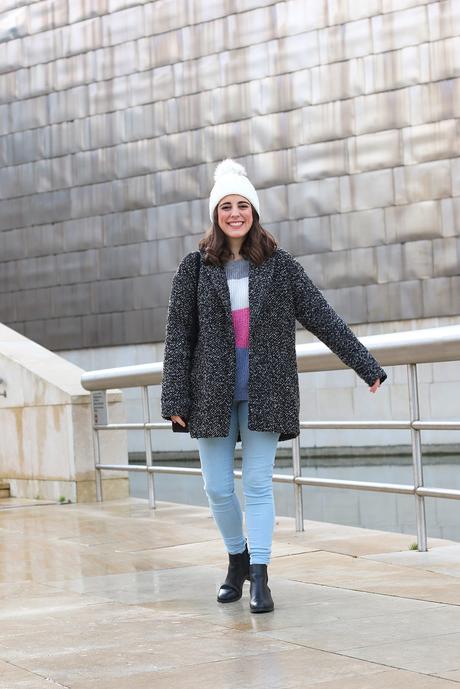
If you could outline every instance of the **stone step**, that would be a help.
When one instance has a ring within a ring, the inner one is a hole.
[[[9,498],[10,496],[10,486],[8,483],[0,482],[0,499],[5,498]]]

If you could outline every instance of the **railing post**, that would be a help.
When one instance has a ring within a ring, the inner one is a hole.
[[[300,532],[304,531],[303,516],[303,489],[302,485],[294,481],[295,516],[296,531]],[[292,440],[293,475],[294,479],[301,476],[300,447],[300,434]]]
[[[101,469],[95,468],[96,494],[96,498],[97,502],[103,502],[102,479]],[[93,450],[94,454],[95,464],[100,464],[101,459],[100,454],[100,448],[99,435],[97,430],[93,429],[92,433],[93,435]]]
[[[142,400],[144,424],[150,423],[150,410],[148,392],[148,386],[142,386]],[[152,466],[152,456],[151,435],[151,431],[144,426],[144,439],[147,467]],[[149,507],[153,509],[156,507],[155,500],[155,495],[154,476],[153,472],[147,471],[148,491],[148,495]]]
[[[423,469],[422,460],[421,431],[412,427],[411,432],[412,455],[413,467],[414,485],[416,489],[423,486]],[[407,367],[410,414],[410,419],[411,423],[420,419],[417,371],[416,364],[408,364]],[[415,495],[416,513],[417,539],[418,551],[427,552],[427,544],[426,521],[424,497],[417,494]]]
[[[97,391],[91,393],[91,409],[92,413],[91,416],[92,432],[93,454],[95,469],[96,502],[103,502],[102,479],[101,470],[97,467],[101,462],[101,454],[100,449],[99,434],[95,427],[98,421],[98,415],[96,410],[97,404],[97,397],[100,393]],[[109,419],[104,419],[107,424]]]

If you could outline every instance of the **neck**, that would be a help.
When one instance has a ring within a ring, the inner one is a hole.
[[[240,251],[243,243],[243,239],[239,239],[227,238],[227,243],[230,250],[234,258],[236,258],[240,255]]]

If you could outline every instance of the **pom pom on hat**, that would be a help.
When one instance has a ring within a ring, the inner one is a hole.
[[[227,174],[236,174],[243,175],[247,177],[247,173],[243,165],[238,163],[232,159],[228,158],[219,163],[215,170],[214,177],[214,181],[217,181],[220,176]]]
[[[220,200],[224,197],[231,194],[241,195],[249,201],[260,215],[259,199],[256,190],[248,178],[244,166],[231,159],[226,159],[217,165],[214,175],[214,179],[215,183],[210,195],[209,206],[210,219],[213,221],[213,214],[216,207]]]

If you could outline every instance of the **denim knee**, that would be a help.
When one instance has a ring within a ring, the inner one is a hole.
[[[234,488],[216,485],[212,485],[205,484],[204,488],[207,496],[212,504],[222,504],[226,502],[231,499],[234,493]]]
[[[268,476],[258,475],[256,471],[248,471],[243,478],[243,490],[246,498],[258,498],[271,497],[273,489],[272,476]]]
[[[254,501],[256,502],[264,500],[271,500],[273,495],[273,488],[272,484],[260,487],[250,486],[244,487],[244,494],[246,501]]]

